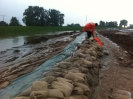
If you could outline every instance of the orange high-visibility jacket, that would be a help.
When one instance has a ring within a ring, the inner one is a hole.
[[[83,31],[92,31],[90,32],[94,33],[95,23],[91,22],[92,23],[88,23],[84,26]]]

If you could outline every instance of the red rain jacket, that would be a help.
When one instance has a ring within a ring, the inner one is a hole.
[[[94,33],[94,28],[96,27],[95,24],[96,23],[90,22],[92,23],[88,23],[83,27],[83,31],[92,31],[90,32]]]
[[[97,41],[100,47],[101,45],[101,48],[103,44],[101,42],[99,38],[93,38],[93,40]]]

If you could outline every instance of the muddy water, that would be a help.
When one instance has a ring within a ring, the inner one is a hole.
[[[33,36],[29,35],[31,36],[24,36],[12,37],[8,38],[10,37],[6,38],[0,38],[0,52],[3,51],[4,51],[13,47],[15,47],[20,46],[24,44],[24,42],[27,42],[33,39],[38,38],[42,36],[45,36],[48,35],[46,36],[51,35],[55,34],[53,35],[57,34],[55,35],[67,32],[72,32],[70,31],[63,31],[59,32],[49,32],[44,35],[42,34],[31,35]]]

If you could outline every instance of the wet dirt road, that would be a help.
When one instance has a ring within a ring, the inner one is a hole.
[[[104,49],[107,49],[109,53],[109,56],[104,56],[102,60],[103,66],[103,67],[100,72],[100,82],[96,89],[94,95],[93,93],[92,99],[115,99],[113,98],[112,97],[112,92],[117,89],[122,90],[129,91],[133,96],[133,79],[132,74],[133,76],[133,70],[132,66],[131,66],[124,62],[132,63],[130,56],[130,54],[125,53],[126,51],[125,52],[123,45],[122,47],[117,44],[113,42],[108,39],[109,37],[111,40],[112,35],[107,38],[102,36],[103,35],[99,35],[99,37],[104,44]],[[119,38],[115,38],[113,39],[117,39]],[[125,99],[127,98],[123,98],[121,99]],[[116,37],[115,35],[112,36]],[[109,34],[108,34],[106,35],[111,35]],[[129,60],[130,58],[130,62]],[[127,65],[124,65],[125,64]]]

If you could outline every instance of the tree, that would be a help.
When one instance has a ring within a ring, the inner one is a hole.
[[[60,13],[59,16],[59,26],[62,26],[64,23],[64,14]]]
[[[73,24],[75,23],[70,23],[72,24],[67,24],[67,27],[81,27],[79,23]]]
[[[133,24],[131,24],[130,23],[129,28],[133,28]]]
[[[28,26],[62,26],[64,23],[64,19],[63,19],[64,17],[64,13],[63,15],[60,11],[53,9],[51,9],[47,10],[42,7],[36,6],[29,6],[25,11],[23,14],[23,19],[22,19],[24,23]]]
[[[64,23],[64,13],[63,15],[60,11],[53,9],[49,9],[48,13],[49,11],[49,16],[50,26],[62,26]]]
[[[117,21],[109,21],[111,22],[106,22],[106,27],[117,27],[118,26]]]
[[[121,28],[123,24],[125,29],[125,26],[127,26],[128,21],[124,19],[122,20],[121,20],[119,25]]]
[[[4,22],[5,21],[0,21],[0,26],[8,26],[8,23]]]
[[[104,21],[100,21],[99,24],[100,27],[105,27],[106,26]]]
[[[42,7],[36,6],[29,6],[25,11],[23,14],[23,18],[22,21],[28,26],[40,26],[45,24],[44,13],[44,9]]]
[[[11,26],[20,26],[20,24],[16,17],[12,17],[9,24]]]

